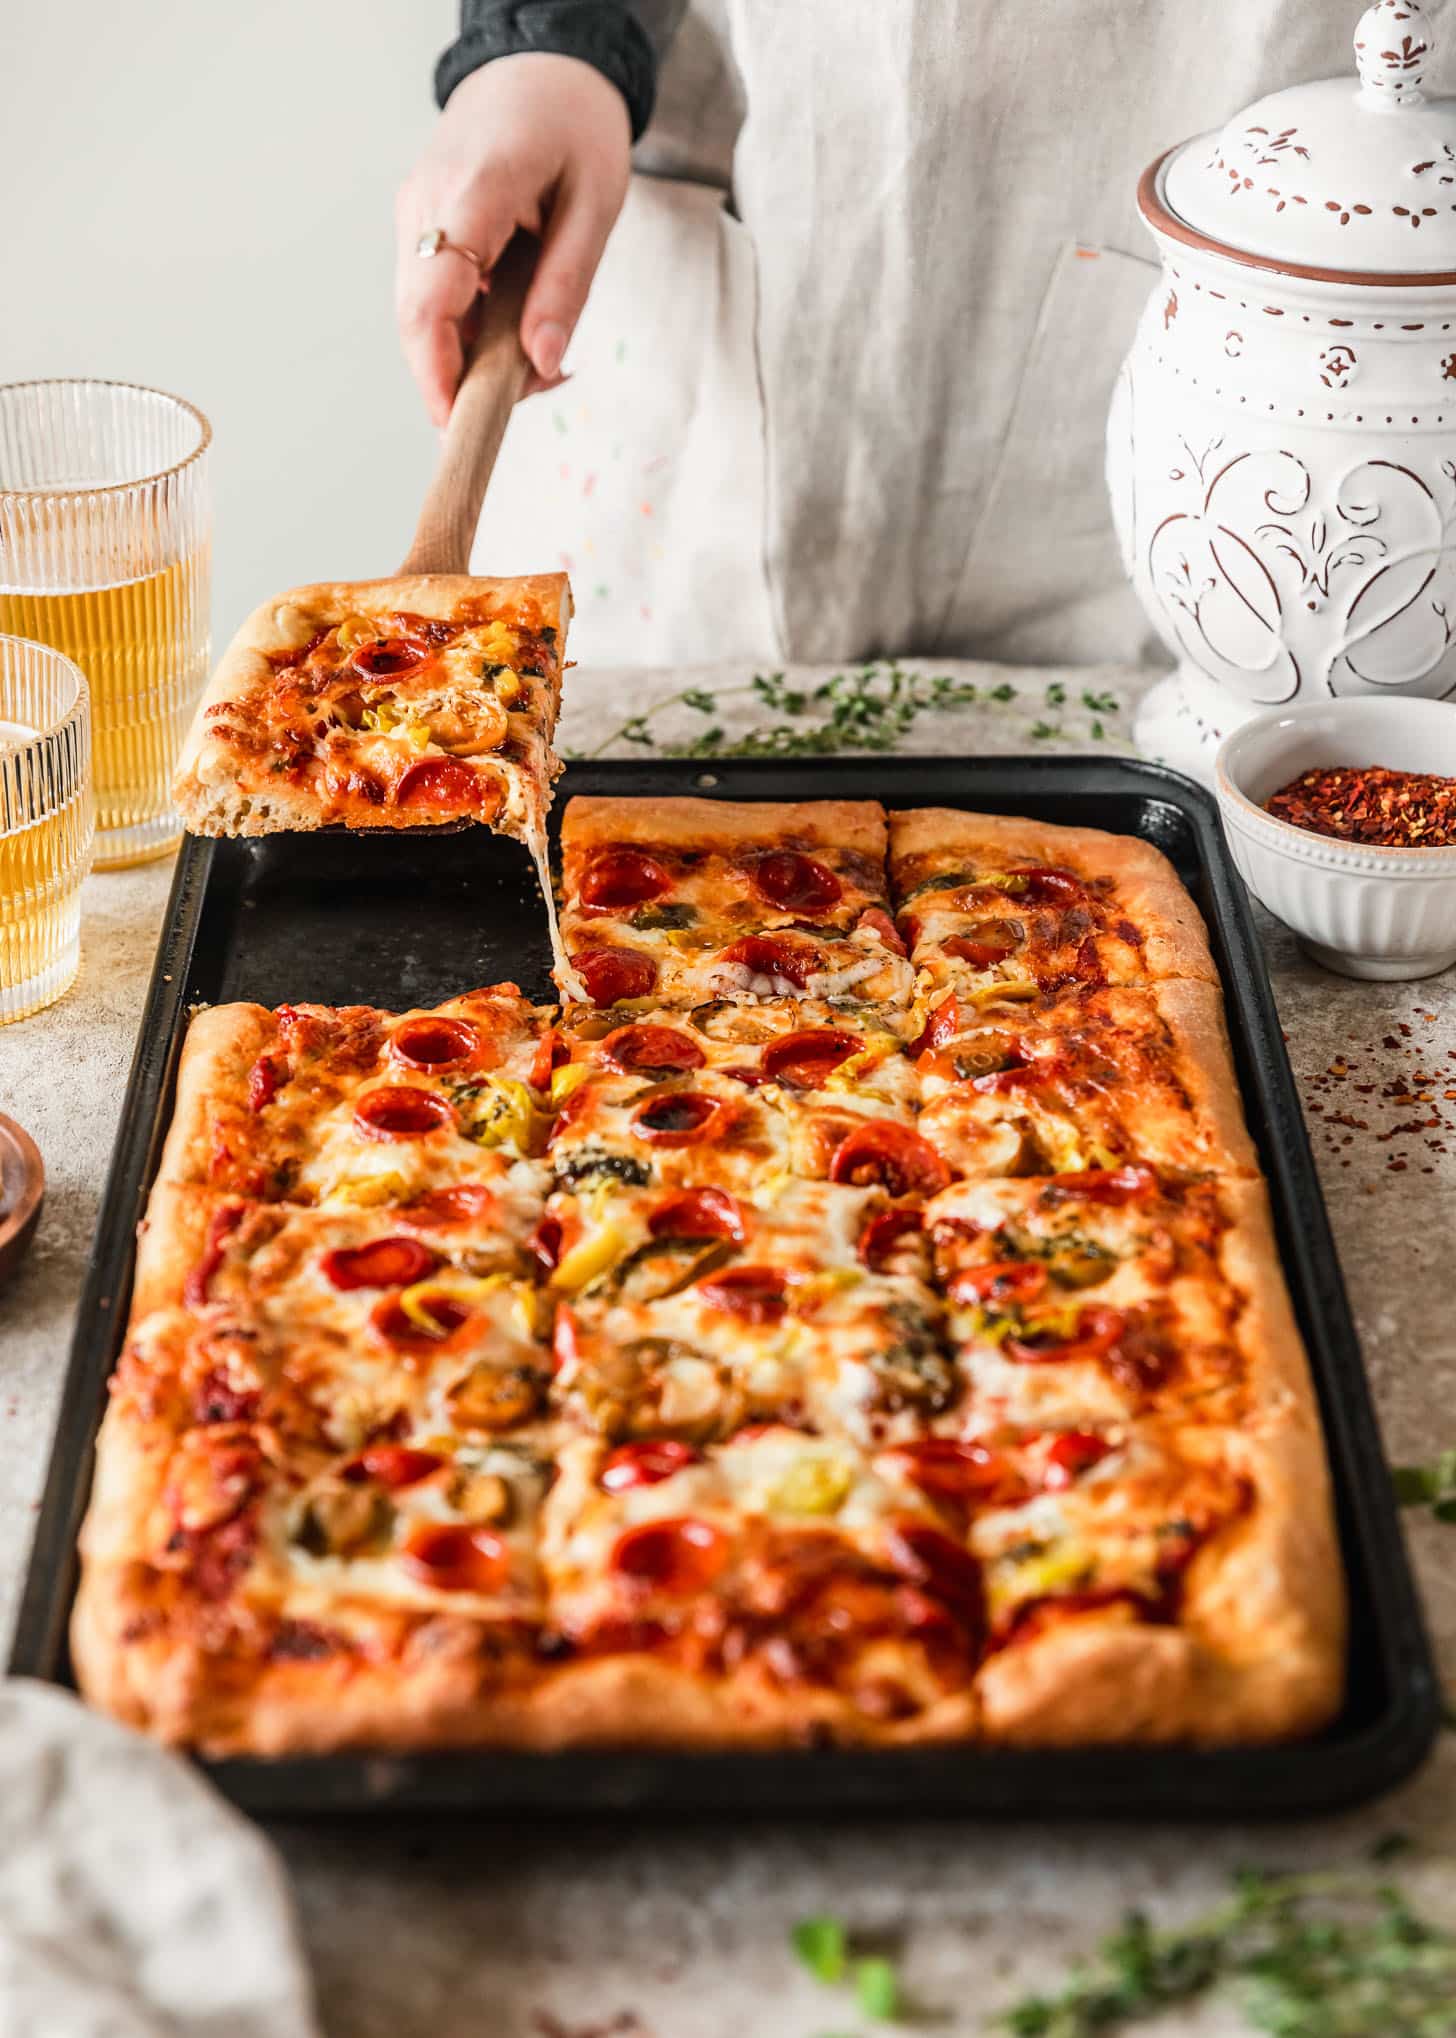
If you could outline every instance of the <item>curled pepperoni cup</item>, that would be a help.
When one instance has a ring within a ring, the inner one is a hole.
[[[454,1111],[446,1099],[432,1092],[406,1085],[392,1085],[367,1091],[357,1102],[354,1113],[355,1128],[369,1138],[396,1139],[424,1137],[454,1123]]]
[[[392,1057],[412,1069],[432,1072],[458,1068],[471,1060],[481,1048],[480,1030],[470,1022],[459,1018],[437,1015],[408,1019],[395,1028],[389,1042],[389,1052]]]
[[[872,1272],[882,1272],[901,1239],[920,1233],[923,1227],[923,1215],[919,1207],[902,1207],[879,1211],[870,1217],[862,1229],[858,1243],[858,1254],[862,1263]]]
[[[376,681],[394,678],[411,671],[431,656],[431,647],[417,638],[401,636],[377,640],[370,640],[357,645],[351,654],[350,663],[365,678]]]
[[[430,1191],[401,1207],[396,1214],[400,1222],[421,1229],[447,1229],[468,1224],[494,1223],[499,1214],[499,1197],[483,1183],[465,1183]]]
[[[779,910],[813,917],[830,911],[842,898],[843,888],[835,873],[818,859],[796,851],[775,851],[756,858],[751,871],[754,886],[766,903]]]
[[[992,920],[976,922],[965,934],[950,937],[942,943],[944,953],[978,968],[989,967],[1015,953],[1022,943],[1023,931],[1020,923],[1013,920]]]
[[[621,1027],[608,1035],[601,1044],[602,1057],[614,1067],[626,1073],[660,1076],[693,1071],[703,1066],[707,1057],[687,1032],[662,1024],[639,1024]]]
[[[782,1271],[771,1266],[750,1264],[727,1268],[697,1283],[693,1291],[707,1307],[717,1310],[748,1326],[765,1326],[780,1322],[787,1310],[787,1279]]]
[[[658,1483],[701,1459],[702,1453],[691,1445],[671,1439],[652,1439],[623,1445],[612,1451],[604,1462],[598,1481],[605,1490],[615,1493]]]
[[[1047,1490],[1061,1490],[1075,1482],[1081,1475],[1108,1455],[1113,1446],[1104,1438],[1091,1433],[1065,1432],[1055,1437],[1046,1454],[1043,1484]]]
[[[368,1446],[342,1468],[342,1477],[351,1484],[370,1482],[395,1490],[417,1483],[429,1477],[446,1462],[439,1454],[399,1444],[386,1443]]]
[[[683,1597],[706,1589],[725,1567],[730,1548],[727,1536],[711,1523],[692,1518],[675,1518],[644,1523],[625,1532],[617,1541],[611,1554],[611,1566],[619,1575],[644,1590]]]
[[[752,935],[741,938],[722,951],[718,964],[748,971],[750,977],[767,979],[777,988],[787,986],[790,991],[802,989],[820,966],[819,951],[803,943],[780,937]]]
[[[814,1028],[791,1033],[769,1044],[762,1053],[762,1068],[768,1077],[790,1089],[809,1090],[821,1088],[831,1073],[852,1055],[861,1050],[863,1044],[859,1036],[845,1029],[833,1028]]]
[[[470,1321],[472,1313],[459,1299],[443,1293],[428,1293],[412,1297],[409,1309],[398,1294],[390,1294],[373,1309],[370,1320],[375,1332],[390,1346],[409,1353],[427,1353],[449,1344]]]
[[[247,1093],[249,1109],[255,1114],[260,1113],[272,1100],[289,1072],[275,1057],[264,1054],[259,1056],[249,1071]]]
[[[969,1268],[955,1275],[949,1285],[949,1294],[954,1301],[961,1303],[992,1303],[1004,1305],[1022,1305],[1035,1301],[1044,1294],[1048,1284],[1048,1268],[1039,1262],[1005,1260]]]
[[[933,1438],[895,1448],[893,1455],[913,1483],[931,1496],[958,1504],[1003,1499],[1016,1484],[1002,1455],[983,1443],[945,1438]]]
[[[406,1571],[419,1582],[440,1590],[490,1594],[501,1590],[508,1581],[510,1568],[509,1548],[502,1538],[487,1528],[451,1523],[427,1523],[414,1528],[399,1557]]]
[[[601,911],[620,911],[642,905],[660,897],[672,888],[672,879],[663,866],[648,854],[634,848],[622,846],[603,849],[590,859],[579,885],[577,895],[583,905]]]
[[[1130,1163],[1115,1169],[1096,1169],[1062,1174],[1042,1192],[1041,1202],[1058,1203],[1075,1198],[1114,1207],[1153,1196],[1159,1190],[1159,1179],[1154,1169],[1144,1163]]]
[[[461,759],[442,756],[423,758],[409,767],[399,781],[394,794],[394,804],[408,808],[437,807],[446,808],[453,814],[463,810],[486,817],[497,810],[501,802],[501,791],[497,782]]]
[[[893,1568],[902,1576],[937,1599],[967,1624],[979,1625],[984,1607],[980,1569],[972,1555],[943,1531],[913,1518],[888,1522],[885,1532],[886,1551]]]
[[[606,945],[597,945],[573,952],[568,959],[594,1004],[610,1005],[626,999],[646,996],[657,981],[657,965],[652,957],[636,950]]]
[[[439,1256],[414,1239],[406,1237],[387,1237],[359,1247],[334,1249],[324,1254],[320,1265],[324,1276],[335,1289],[346,1291],[368,1288],[396,1288],[409,1286],[426,1278],[439,1265]]]
[[[1039,1334],[1034,1327],[1023,1336],[1006,1338],[1002,1349],[1009,1360],[1024,1364],[1095,1361],[1109,1357],[1125,1337],[1128,1327],[1127,1318],[1121,1310],[1106,1305],[1094,1305],[1080,1309],[1077,1315],[1075,1329],[1071,1337],[1047,1331]]]
[[[649,1143],[664,1148],[679,1148],[716,1138],[724,1128],[728,1112],[722,1101],[699,1090],[668,1091],[649,1098],[637,1106],[632,1115],[632,1129],[636,1136]]]
[[[873,932],[885,947],[897,956],[903,958],[907,956],[906,944],[890,915],[880,906],[871,906],[864,909],[856,923],[856,930],[865,929]]]
[[[1036,902],[1066,907],[1076,904],[1086,896],[1086,888],[1083,881],[1070,872],[1055,868],[1021,867],[1007,872],[1008,877],[1023,880],[1017,895]]]
[[[708,1187],[689,1191],[669,1197],[655,1207],[648,1219],[648,1231],[654,1238],[715,1239],[741,1244],[746,1236],[746,1220],[742,1206],[735,1197],[720,1189]]]
[[[950,1185],[950,1167],[928,1142],[911,1128],[891,1120],[873,1120],[853,1130],[838,1146],[830,1162],[829,1178],[832,1182],[857,1186],[883,1185],[892,1196],[932,1195]]]
[[[1030,1055],[1018,1043],[989,1046],[984,1052],[1000,1054],[1003,1058],[1000,1067],[980,1070],[974,1047],[950,1050],[956,1074],[968,1081],[977,1092],[988,1095],[1008,1095],[1040,1083],[1053,1073],[1055,1057]]]

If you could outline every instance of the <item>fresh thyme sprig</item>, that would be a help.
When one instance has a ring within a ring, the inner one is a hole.
[[[1456,1522],[1456,1449],[1448,1449],[1426,1464],[1392,1466],[1391,1473],[1397,1503],[1403,1507],[1428,1507],[1433,1517],[1442,1522]]]
[[[949,676],[912,672],[894,660],[870,663],[842,672],[811,688],[793,688],[783,673],[757,674],[745,685],[711,691],[693,687],[667,696],[642,713],[628,718],[583,757],[591,761],[618,743],[634,744],[666,757],[699,758],[730,756],[788,757],[826,755],[849,751],[886,752],[898,746],[922,715],[990,702],[1005,703],[1015,698],[1016,690],[1008,681],[989,689]],[[658,717],[671,708],[684,707],[705,717],[718,714],[723,703],[734,698],[750,698],[779,719],[733,734],[716,723],[687,740],[660,740],[653,729]]]
[[[1187,1926],[1158,1931],[1140,1914],[1133,1914],[1057,1995],[1027,1997],[997,2021],[1012,2038],[1100,2038],[1229,1986],[1252,2029],[1282,2038],[1451,2038],[1456,2032],[1456,1934],[1419,1916],[1397,1887],[1351,1872],[1280,1875],[1249,1870],[1235,1878],[1234,1895],[1205,1918]]]

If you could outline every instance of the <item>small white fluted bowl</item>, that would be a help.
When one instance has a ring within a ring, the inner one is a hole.
[[[1263,810],[1268,797],[1308,768],[1370,765],[1456,777],[1456,704],[1395,696],[1344,698],[1273,710],[1240,726],[1224,740],[1215,757],[1215,788],[1234,862],[1253,893],[1296,934],[1313,959],[1335,972],[1358,978],[1407,979],[1434,975],[1456,962],[1456,848],[1376,848],[1314,834],[1277,819]]]

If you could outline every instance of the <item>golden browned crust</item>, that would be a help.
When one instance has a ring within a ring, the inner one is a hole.
[[[1222,1171],[1258,1174],[1258,1159],[1246,1125],[1230,1047],[1220,990],[1213,984],[1171,979],[1156,986],[1152,994],[1179,1050],[1177,1071],[1201,1132],[1200,1149],[1205,1158],[1191,1165],[1210,1165]]]
[[[402,613],[449,621],[463,601],[539,602],[543,621],[556,628],[563,648],[571,611],[570,587],[565,573],[498,578],[449,575],[404,576],[363,582],[307,584],[262,602],[238,629],[204,691],[177,763],[172,789],[173,801],[191,833],[222,835],[317,829],[327,823],[316,797],[235,757],[211,728],[218,709],[235,709],[245,724],[256,717],[256,703],[274,681],[270,654],[307,643],[318,630],[361,612]],[[412,826],[409,817],[382,809],[370,819],[373,826]],[[551,723],[553,728],[561,690],[553,686]],[[549,780],[541,795],[549,800]]]
[[[1204,921],[1170,861],[1150,843],[1136,837],[1015,817],[975,814],[948,808],[892,810],[888,816],[891,885],[898,901],[905,873],[926,856],[983,869],[1023,863],[1066,869],[1083,878],[1110,880],[1116,888],[1118,909],[1144,935],[1143,960],[1151,979],[1188,977],[1216,984],[1218,976],[1209,951]]]
[[[219,1098],[239,1099],[243,1094],[249,1068],[276,1038],[276,1021],[272,1013],[260,1005],[237,1003],[198,1010],[189,1024],[178,1066],[173,1114],[159,1168],[159,1180],[204,1185],[209,1179],[210,1136],[208,1130],[214,1103]]]
[[[834,847],[883,864],[887,846],[885,809],[877,802],[828,800],[793,802],[734,802],[684,797],[653,799],[579,795],[566,804],[561,830],[563,854],[584,853],[609,842],[668,848],[710,845],[730,854],[753,847]]]

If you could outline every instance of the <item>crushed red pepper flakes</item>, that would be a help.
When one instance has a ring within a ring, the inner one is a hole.
[[[1269,797],[1265,808],[1272,816],[1309,832],[1371,846],[1400,847],[1444,847],[1456,843],[1456,779],[1436,774],[1404,772],[1377,766],[1359,768],[1340,766],[1308,769]]]

